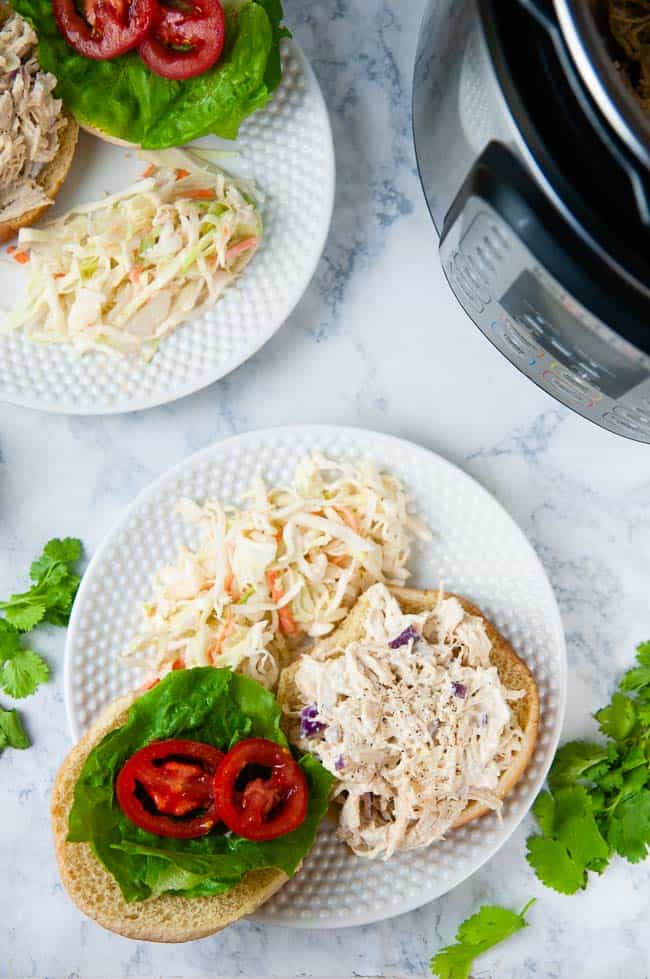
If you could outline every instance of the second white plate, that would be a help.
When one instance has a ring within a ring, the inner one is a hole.
[[[265,197],[261,210],[265,233],[261,247],[248,268],[211,311],[183,325],[163,341],[151,363],[96,352],[79,358],[64,346],[39,346],[26,339],[21,331],[0,336],[0,400],[50,412],[77,414],[102,414],[133,411],[169,402],[198,390],[227,374],[258,350],[286,320],[308,286],[324,248],[333,209],[335,173],[334,152],[328,114],[318,83],[304,55],[294,42],[283,42],[283,80],[267,106],[244,122],[236,145],[239,156],[222,162],[225,169],[253,179]],[[69,177],[50,214],[54,216],[84,201],[96,200],[129,185],[144,168],[133,152],[82,133]],[[0,321],[24,288],[26,272],[6,255],[0,251]],[[200,144],[210,146],[209,137]]]
[[[256,913],[258,919],[296,927],[330,928],[369,923],[409,911],[447,892],[481,866],[508,838],[529,809],[544,780],[555,751],[563,719],[566,682],[566,654],[562,625],[553,592],[539,559],[520,529],[492,496],[465,473],[433,453],[400,439],[358,429],[306,426],[253,432],[223,441],[187,459],[139,495],[98,550],[84,576],[69,627],[65,660],[65,697],[71,731],[75,741],[107,702],[136,685],[140,678],[117,659],[139,624],[138,603],[146,599],[153,571],[174,557],[180,544],[193,544],[193,533],[173,510],[180,496],[201,500],[211,496],[236,504],[259,470],[272,484],[290,481],[297,461],[315,448],[335,459],[373,458],[381,469],[392,472],[405,483],[417,511],[434,533],[431,542],[419,545],[413,561],[413,584],[425,587],[445,586],[474,600],[506,636],[535,673],[541,700],[541,727],[532,763],[504,806],[501,820],[490,814],[427,848],[397,855],[386,863],[357,857],[337,840],[333,825],[325,822],[300,872]]]

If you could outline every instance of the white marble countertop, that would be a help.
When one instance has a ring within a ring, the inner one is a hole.
[[[3,405],[0,411],[0,595],[16,587],[43,542],[52,535],[80,535],[90,556],[122,509],[143,486],[188,454],[231,433],[291,422],[345,423],[382,430],[415,440],[457,462],[496,494],[530,536],[556,588],[568,639],[569,670],[568,737],[592,732],[589,715],[608,698],[616,675],[631,661],[634,645],[650,635],[648,576],[650,545],[650,449],[608,434],[564,410],[517,373],[486,342],[453,301],[439,268],[433,231],[416,176],[410,132],[410,77],[421,3],[390,4],[381,0],[332,0],[316,5],[287,0],[288,19],[320,78],[331,111],[338,162],[338,187],[333,229],[316,277],[288,323],[256,357],[219,384],[174,405],[125,417],[57,418]],[[52,665],[53,677],[22,709],[35,745],[26,752],[6,751],[0,758],[0,976],[275,976],[426,975],[429,956],[483,900],[520,908],[531,895],[539,898],[529,915],[531,927],[480,962],[475,976],[640,979],[650,973],[650,931],[647,927],[650,868],[617,862],[584,893],[567,899],[538,885],[523,857],[528,821],[482,870],[447,896],[409,915],[362,929],[307,933],[243,922],[210,939],[175,948],[136,944],[108,933],[80,916],[61,891],[50,838],[48,802],[55,771],[69,744],[62,692],[63,631],[42,629],[35,638]]]

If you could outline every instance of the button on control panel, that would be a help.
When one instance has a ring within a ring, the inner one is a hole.
[[[454,251],[445,263],[445,269],[453,288],[463,303],[469,306],[475,313],[483,313],[488,304],[494,299],[494,286],[499,277],[499,268],[506,259],[510,250],[510,245],[504,233],[495,222],[484,221],[481,214],[481,220],[476,220],[463,237],[459,248]]]
[[[610,422],[613,426],[633,435],[642,435],[650,431],[650,411],[645,411],[633,406],[624,405],[618,404],[611,411],[607,412],[603,415],[603,420]]]
[[[491,295],[481,272],[476,269],[472,260],[467,258],[461,252],[456,251],[447,262],[445,268],[451,284],[459,298],[476,313],[482,313],[491,299]]]
[[[600,392],[574,372],[556,362],[551,362],[543,375],[547,382],[547,387],[550,392],[556,394],[564,400],[576,404],[582,404],[591,406],[597,403],[602,397]]]

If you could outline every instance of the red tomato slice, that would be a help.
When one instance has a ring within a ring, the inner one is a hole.
[[[221,55],[225,37],[225,19],[219,0],[174,0],[174,2],[157,3],[158,12],[151,32],[138,48],[141,58],[152,71],[166,78],[181,80],[202,74],[214,65]]]
[[[262,738],[251,738],[243,741],[233,747],[222,760],[215,775],[215,799],[218,815],[231,831],[247,839],[258,841],[267,841],[291,832],[301,825],[307,814],[308,790],[305,775],[288,750],[273,742]]]
[[[88,0],[85,7],[86,20],[78,13],[74,0],[53,0],[53,11],[58,27],[70,46],[79,53],[93,60],[105,60],[122,54],[138,46],[148,34],[153,23],[157,5],[155,0]]]
[[[153,742],[134,754],[121,769],[116,780],[116,793],[118,804],[126,816],[140,828],[160,836],[184,839],[197,837],[208,834],[219,820],[216,809],[214,789],[214,775],[223,757],[222,752],[210,745],[188,740],[170,739],[163,741]]]

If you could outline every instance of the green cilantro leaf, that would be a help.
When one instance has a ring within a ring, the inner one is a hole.
[[[646,857],[647,849],[650,844],[650,791],[646,789],[629,798],[617,806],[609,822],[608,840],[615,851],[632,863],[638,862]]]
[[[595,715],[602,733],[618,741],[624,740],[631,732],[636,722],[637,717],[635,703],[629,698],[620,693],[615,693],[612,697],[610,705],[598,711]]]
[[[440,979],[468,979],[472,965],[475,959],[494,946],[527,926],[525,914],[533,903],[533,898],[519,913],[497,906],[486,905],[460,925],[456,934],[456,944],[445,947],[433,957],[430,964],[432,973]]]
[[[642,701],[637,704],[637,716],[639,721],[642,726],[646,727],[650,726],[650,700],[645,702]]]
[[[544,884],[562,893],[571,894],[585,887],[587,879],[586,869],[601,872],[607,865],[610,853],[609,845],[602,835],[594,815],[590,794],[584,786],[574,785],[557,789],[553,796],[546,792],[539,795],[533,810],[544,836],[531,836],[527,842],[528,847],[527,860]]]
[[[21,644],[21,635],[16,627],[4,619],[0,619],[0,685],[8,695],[18,699],[33,693],[41,682],[47,680],[49,673],[49,668],[42,658],[34,652],[23,648]]]
[[[560,843],[564,845],[570,857],[579,868],[590,869],[596,864],[609,859],[609,847],[601,834],[594,817],[589,794],[584,787],[577,785],[558,790],[554,798],[555,806],[554,835]]]
[[[452,945],[444,948],[431,959],[430,966],[433,975],[443,979],[468,979],[470,971],[474,958],[483,953],[472,946]]]
[[[19,631],[11,624],[4,619],[0,619],[0,661],[8,659],[21,649],[21,641]]]
[[[54,538],[46,544],[41,556],[33,562],[30,568],[30,578],[36,582],[40,581],[52,566],[59,563],[67,566],[70,572],[76,563],[81,558],[82,550],[81,540],[74,538],[68,538],[60,539]]]
[[[4,710],[0,708],[0,751],[6,747],[12,747],[16,749],[27,749],[30,745],[30,741],[25,731],[19,716],[16,710]]]
[[[19,604],[7,611],[7,618],[14,626],[22,632],[27,632],[34,628],[42,619],[45,613],[45,605],[37,602],[32,604]]]
[[[622,771],[630,771],[642,765],[646,764],[646,754],[640,744],[634,744],[625,754],[622,759],[621,765]]]
[[[598,788],[591,791],[590,795],[591,799],[592,810],[596,816],[601,813],[606,807],[606,797],[605,793],[602,789]]]
[[[552,835],[553,831],[555,815],[555,803],[550,793],[543,791],[537,797],[533,805],[533,812],[544,835]]]
[[[619,689],[623,691],[634,691],[639,690],[644,687],[650,686],[650,666],[640,666],[627,671],[619,682]]]
[[[587,878],[586,871],[571,858],[563,844],[557,840],[546,836],[530,836],[527,841],[527,850],[526,859],[543,884],[563,894],[573,894],[586,886]]]
[[[650,666],[650,639],[638,645],[636,650],[637,656],[636,655],[637,660],[641,665]]]
[[[606,747],[589,742],[579,741],[573,741],[565,744],[557,752],[550,771],[548,779],[552,788],[573,784],[576,780],[586,776],[594,766],[606,760],[608,756]]]
[[[27,649],[20,649],[10,659],[6,660],[0,671],[0,683],[7,694],[12,697],[18,699],[33,694],[39,685],[47,680],[49,676],[49,668],[44,660],[36,653]]]
[[[43,620],[57,626],[66,626],[69,621],[69,617],[80,581],[79,575],[69,574],[63,581],[53,583],[49,589],[49,605],[46,609]]]
[[[609,812],[613,812],[615,808],[622,802],[638,794],[645,785],[648,778],[648,769],[644,766],[638,767],[627,773],[620,772],[620,784],[615,787],[619,790],[613,797],[608,799],[608,804],[607,808]]]
[[[8,602],[0,603],[0,609],[5,610],[6,620],[21,631],[26,632],[31,630],[43,620],[46,610],[46,605],[41,595],[26,593],[12,595]]]

